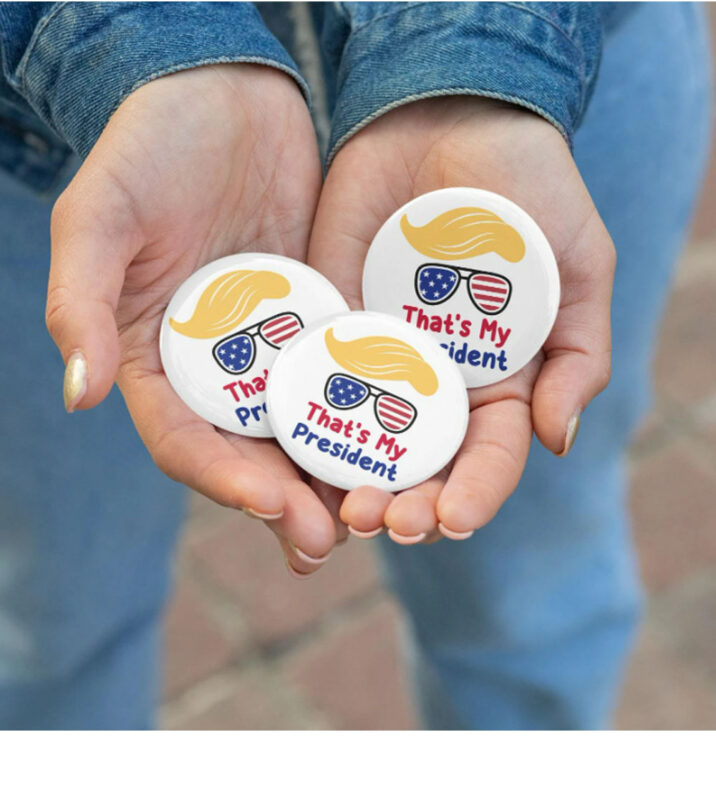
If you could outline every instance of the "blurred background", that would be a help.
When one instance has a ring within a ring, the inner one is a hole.
[[[165,630],[165,682],[162,718],[163,727],[181,729],[410,729],[418,727],[400,660],[400,609],[381,585],[371,542],[353,540],[335,551],[330,563],[310,580],[297,582],[287,575],[276,539],[260,524],[194,495],[178,562],[177,583]],[[647,616],[629,668],[615,722],[620,729],[716,729],[716,162],[713,158],[688,246],[683,254],[663,324],[654,367],[656,403],[631,449],[631,505],[634,517],[634,534],[649,600]],[[710,8],[712,33],[716,36],[716,6]]]

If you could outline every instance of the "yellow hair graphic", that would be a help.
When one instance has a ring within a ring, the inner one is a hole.
[[[398,339],[386,337],[366,337],[342,342],[336,339],[333,333],[333,328],[329,328],[325,334],[325,340],[328,351],[336,362],[344,368],[357,375],[368,378],[377,378],[391,380],[407,380],[414,389],[424,395],[433,395],[438,389],[438,380],[434,371],[414,348]]]
[[[400,224],[402,232],[412,247],[425,256],[448,261],[476,256],[494,251],[509,262],[518,262],[525,256],[525,245],[519,233],[495,214],[485,209],[469,207],[463,207],[444,212],[422,227],[411,225],[405,214],[401,219]]]
[[[171,327],[179,333],[189,337],[203,339],[216,337],[229,332],[252,312],[263,299],[272,299],[285,297],[290,291],[290,282],[280,274],[270,271],[238,270],[226,273],[217,278],[203,291],[189,320],[182,322],[173,319],[169,320]]]

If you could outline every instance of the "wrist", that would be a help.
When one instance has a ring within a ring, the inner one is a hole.
[[[557,128],[541,116],[527,109],[496,99],[474,96],[456,96],[422,99],[392,110],[373,122],[353,137],[336,156],[336,162],[368,157],[370,153],[389,154],[385,160],[393,159],[398,151],[414,176],[418,173],[441,174],[441,185],[463,185],[471,175],[481,174],[486,182],[493,180],[503,185],[508,177],[518,183],[520,170],[530,173],[530,165],[543,159],[548,164],[552,159],[573,161],[567,143]]]

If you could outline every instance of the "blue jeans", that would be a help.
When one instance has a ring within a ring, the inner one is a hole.
[[[613,306],[614,364],[612,384],[584,413],[581,432],[568,459],[562,462],[535,444],[521,484],[493,522],[467,542],[400,549],[384,539],[381,547],[388,578],[409,613],[416,690],[428,727],[445,728],[594,728],[606,724],[639,612],[640,594],[629,537],[624,456],[629,437],[649,401],[649,364],[655,335],[701,173],[709,134],[709,68],[700,10],[688,4],[647,4],[634,13],[608,41],[596,90],[575,144],[575,158],[620,253]],[[152,726],[157,698],[159,620],[170,582],[170,563],[183,508],[183,489],[160,475],[143,449],[116,389],[100,408],[66,417],[61,403],[62,362],[42,325],[47,274],[51,197],[40,198],[7,177],[0,177],[0,295],[3,299],[0,404],[0,728],[142,728]]]

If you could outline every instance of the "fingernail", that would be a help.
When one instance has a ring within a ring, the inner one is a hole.
[[[251,508],[247,507],[242,507],[241,511],[247,515],[247,516],[262,520],[275,520],[281,518],[283,515],[283,511],[273,514],[259,512]]]
[[[382,532],[384,526],[381,526],[371,531],[360,531],[355,529],[351,526],[347,524],[348,531],[354,536],[364,539],[368,539],[372,538]]]
[[[471,530],[462,532],[454,531],[448,528],[441,522],[437,525],[440,533],[447,538],[454,540],[464,540],[470,538],[473,534],[475,530]]]
[[[562,451],[557,454],[561,457],[566,456],[570,451],[578,433],[580,424],[580,412],[578,411],[569,420],[566,433],[564,447]]]
[[[290,541],[286,541],[290,548],[297,557],[306,564],[312,566],[317,566],[325,563],[331,557],[331,552],[322,557],[318,558],[310,556],[303,551]]]
[[[286,557],[285,560],[285,565],[288,572],[290,576],[297,580],[303,580],[307,579],[311,577],[313,573],[303,573],[296,570],[290,563]]]
[[[65,369],[63,387],[63,395],[65,408],[68,413],[72,413],[85,394],[87,386],[87,376],[88,370],[86,360],[81,352],[77,351],[70,355]]]
[[[427,536],[426,532],[421,533],[414,536],[404,536],[396,533],[392,529],[388,528],[388,535],[393,542],[402,545],[410,545],[419,543]]]

